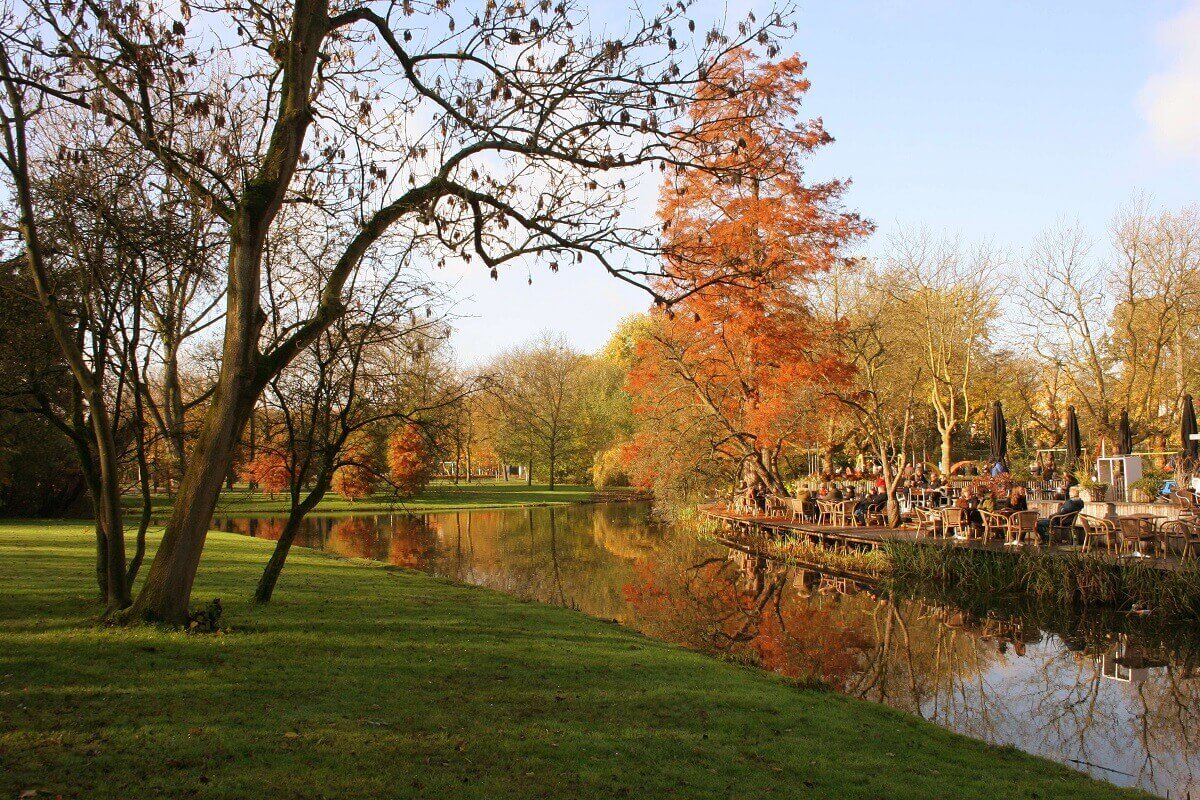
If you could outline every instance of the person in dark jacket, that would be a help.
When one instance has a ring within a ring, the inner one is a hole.
[[[1085,505],[1080,496],[1080,488],[1076,486],[1071,486],[1068,491],[1068,497],[1050,519],[1039,520],[1038,525],[1039,534],[1045,539],[1049,538],[1051,521],[1053,518],[1058,528],[1069,528],[1073,527],[1077,515],[1084,510]]]
[[[1003,510],[1014,513],[1028,510],[1027,496],[1025,487],[1016,486],[1010,491]]]
[[[855,517],[860,525],[865,525],[867,514],[881,511],[886,507],[887,501],[887,495],[885,491],[876,490],[874,493],[864,498],[857,503],[854,511]]]

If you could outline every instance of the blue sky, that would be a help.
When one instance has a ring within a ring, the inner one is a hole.
[[[813,177],[843,176],[854,181],[847,204],[877,223],[879,231],[867,252],[880,247],[890,230],[919,225],[1016,250],[1059,217],[1078,219],[1099,238],[1116,209],[1141,192],[1160,205],[1175,207],[1200,202],[1200,0],[1160,0],[1019,2],[964,0],[808,0],[797,7],[798,34],[788,43],[808,61],[812,87],[805,104],[810,116],[820,116],[837,141],[816,156],[809,168]],[[455,346],[463,361],[472,364],[548,329],[561,332],[583,350],[598,348],[621,316],[646,308],[646,296],[585,265],[558,273],[534,272],[531,287],[524,272],[511,270],[494,283],[481,271],[463,274],[454,292],[461,299]],[[620,22],[614,4],[593,0],[596,18]],[[722,14],[725,5],[700,0],[697,17]]]

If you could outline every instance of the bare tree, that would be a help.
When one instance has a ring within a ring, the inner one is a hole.
[[[1144,204],[1136,204],[1119,213],[1112,224],[1112,255],[1097,254],[1095,246],[1078,225],[1061,224],[1043,234],[1034,244],[1027,262],[1026,308],[1032,313],[1025,320],[1033,353],[1066,382],[1075,401],[1085,409],[1100,436],[1114,442],[1121,409],[1128,409],[1140,436],[1156,437],[1163,446],[1181,398],[1192,387],[1188,353],[1194,341],[1200,316],[1200,219],[1193,211],[1152,213]]]
[[[254,594],[257,602],[268,603],[302,521],[327,495],[339,470],[347,468],[379,472],[370,441],[374,432],[381,441],[397,420],[411,420],[454,404],[472,389],[469,384],[452,383],[423,388],[420,393],[407,392],[395,379],[394,370],[412,373],[407,364],[448,334],[445,316],[433,309],[446,303],[438,287],[417,273],[408,276],[407,252],[394,252],[386,258],[367,257],[351,276],[353,304],[283,371],[270,380],[263,399],[266,423],[261,427],[262,449],[274,449],[287,474],[289,514]],[[270,275],[267,330],[274,339],[286,337],[293,326],[307,317],[305,281],[322,281],[327,262],[322,251],[332,243],[305,232],[301,215],[294,238],[276,243],[267,261]]]
[[[404,0],[333,7],[327,0],[223,4],[193,18],[186,4],[179,19],[149,5],[96,1],[80,4],[27,0],[3,23],[3,42],[21,68],[10,83],[48,103],[79,107],[127,130],[229,228],[221,368],[207,415],[193,447],[161,545],[130,616],[183,622],[209,522],[236,444],[258,397],[273,377],[344,314],[346,281],[365,253],[387,236],[425,239],[447,258],[477,259],[493,271],[516,259],[535,256],[552,266],[589,256],[621,279],[641,284],[656,270],[619,261],[623,251],[656,252],[656,242],[641,229],[622,226],[618,217],[627,183],[655,165],[705,168],[692,152],[683,106],[708,79],[708,67],[734,49],[770,40],[783,24],[777,13],[741,24],[732,38],[714,29],[693,49],[685,37],[688,7],[678,3],[649,18],[638,18],[619,39],[589,34],[582,12],[570,3],[490,2],[478,10]],[[261,302],[264,253],[282,207],[299,201],[323,210],[345,238],[312,312],[286,339],[263,348]],[[225,136],[200,152],[178,130],[183,119],[204,121]],[[740,167],[736,155],[718,169],[733,173]],[[655,291],[691,291],[686,283]]]
[[[904,232],[894,237],[886,260],[888,271],[882,282],[903,310],[897,321],[907,322],[912,344],[919,349],[926,389],[940,441],[940,469],[948,474],[953,462],[953,437],[975,412],[974,389],[989,343],[990,330],[998,315],[1000,257],[986,245],[965,253],[961,243],[953,239],[937,240],[928,231]]]
[[[900,524],[900,511],[895,494],[903,475],[901,466],[909,449],[920,388],[924,385],[923,362],[912,357],[913,344],[900,321],[906,310],[885,287],[885,280],[871,267],[866,265],[862,271],[834,273],[822,291],[823,312],[837,323],[838,344],[843,355],[854,368],[854,379],[849,386],[830,385],[828,391],[852,416],[864,434],[867,446],[880,465],[886,486],[888,523],[894,527]]]

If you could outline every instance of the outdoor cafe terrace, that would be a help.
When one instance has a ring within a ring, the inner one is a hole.
[[[865,505],[875,485],[871,480],[826,481],[827,488],[836,487],[841,499],[824,499],[804,489],[801,497],[767,496],[760,507],[737,494],[730,502],[708,505],[701,509],[708,516],[742,530],[804,539],[824,545],[874,548],[889,540],[955,544],[975,548],[1001,550],[1034,547],[1049,553],[1082,552],[1107,554],[1117,561],[1136,559],[1148,565],[1170,568],[1200,555],[1200,501],[1194,491],[1178,488],[1169,496],[1147,502],[1084,500],[1079,511],[1060,513],[1067,490],[1062,481],[1004,481],[1007,486],[1022,486],[1027,492],[1026,510],[969,508],[961,500],[965,492],[978,492],[978,478],[952,478],[946,485],[931,489],[903,489],[897,492],[902,524],[888,527],[885,508]]]

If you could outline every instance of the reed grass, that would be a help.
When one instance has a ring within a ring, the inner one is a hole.
[[[1159,614],[1200,618],[1200,568],[1190,562],[1175,570],[1163,570],[1141,561],[1117,562],[1105,553],[1055,552],[1027,549],[1012,553],[973,549],[947,544],[892,541],[884,544],[881,551],[887,562],[886,575],[897,585],[926,585],[974,594],[1024,594],[1046,603],[1117,608],[1121,610],[1149,610]]]

